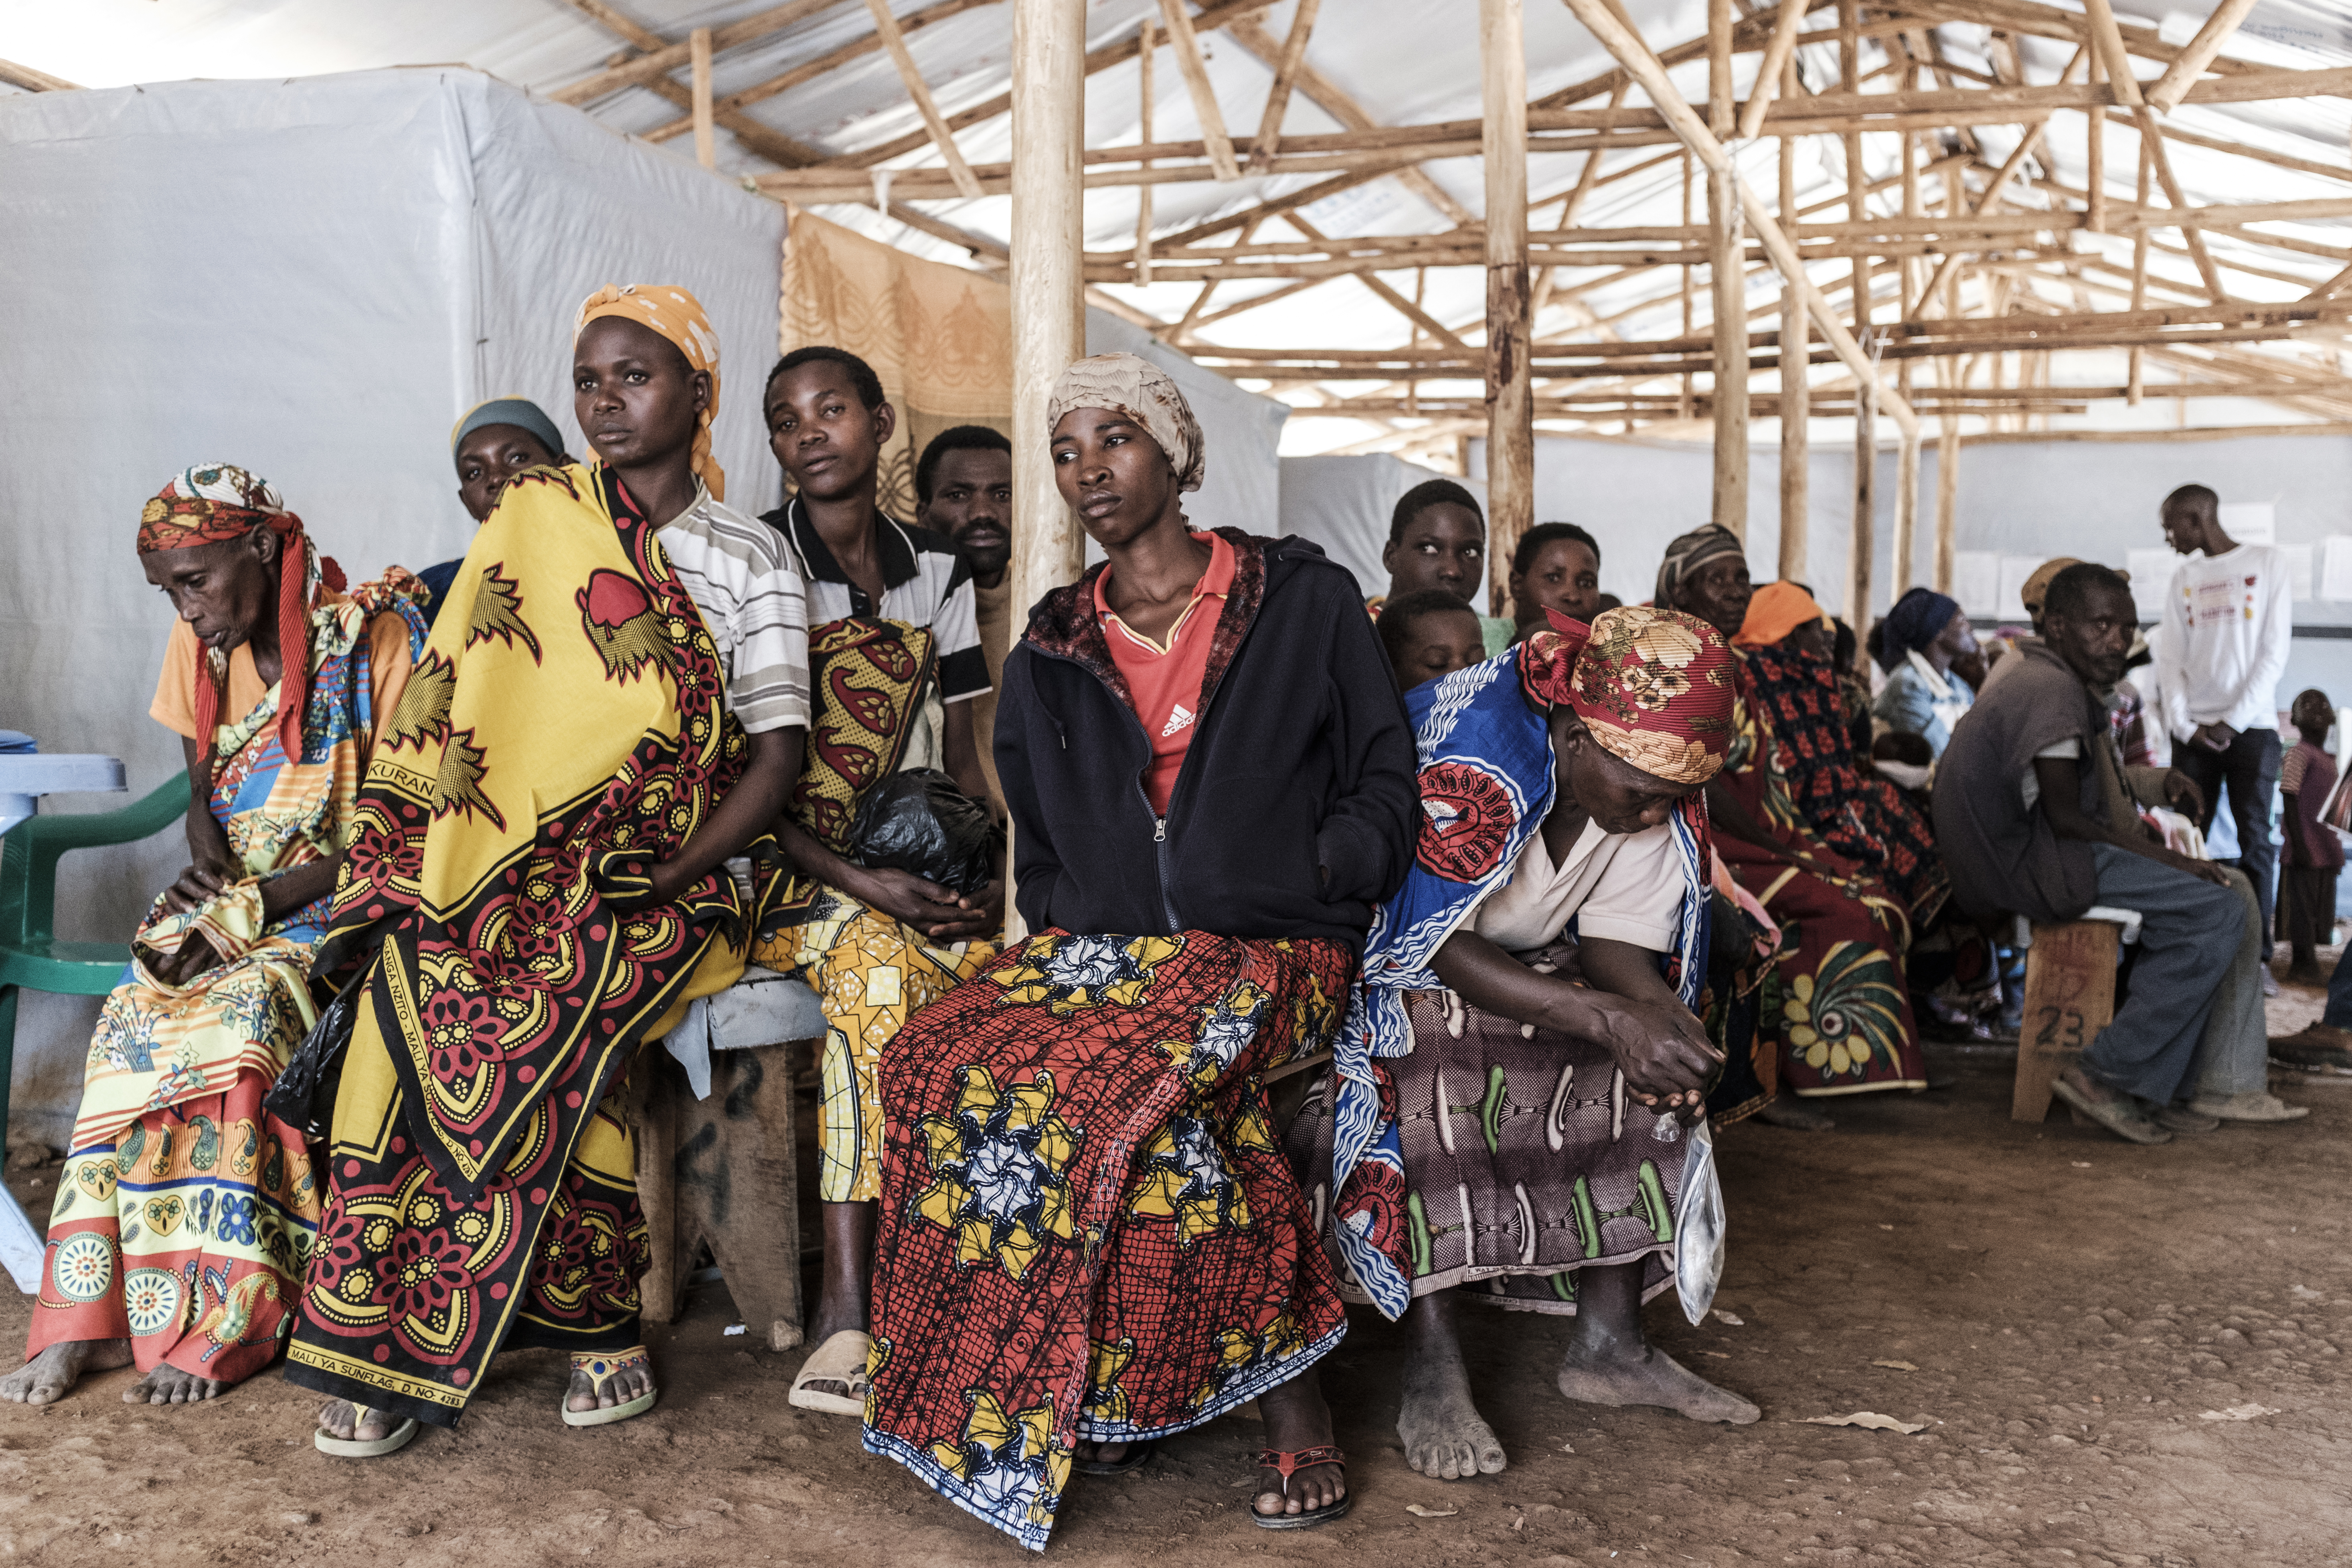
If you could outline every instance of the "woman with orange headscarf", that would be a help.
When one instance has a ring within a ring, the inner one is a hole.
[[[320,1452],[362,1459],[393,1452],[425,1425],[455,1426],[499,1349],[545,1345],[569,1352],[572,1376],[560,1415],[568,1426],[608,1425],[650,1409],[658,1394],[638,1329],[639,1281],[648,1258],[632,1133],[611,1100],[640,1048],[740,976],[761,899],[751,861],[797,771],[807,711],[798,588],[765,526],[723,508],[708,433],[717,392],[716,343],[691,294],[665,287],[604,289],[583,307],[574,349],[575,416],[599,462],[526,470],[509,482],[457,573],[410,692],[360,795],[361,826],[335,899],[323,962],[357,959],[363,984],[335,1098],[324,1208],[289,1357],[287,1381],[330,1394],[312,1440]]]
[[[192,796],[187,832],[192,864],[157,900],[134,940],[131,967],[106,1004],[87,1059],[85,1087],[52,1220],[23,1369],[0,1381],[0,1398],[42,1405],[64,1395],[82,1370],[134,1362],[148,1375],[126,1398],[162,1405],[206,1400],[268,1364],[282,1342],[320,1214],[303,1134],[264,1110],[263,1096],[317,1015],[307,985],[366,764],[403,692],[424,633],[405,572],[350,591],[271,486],[229,464],[202,464],[184,471],[144,506],[136,542],[143,569],[178,612],[152,714],[184,737]]]

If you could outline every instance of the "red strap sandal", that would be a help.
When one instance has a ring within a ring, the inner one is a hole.
[[[1276,1469],[1281,1479],[1281,1493],[1287,1500],[1291,1478],[1299,1470],[1323,1465],[1345,1466],[1344,1454],[1336,1445],[1324,1445],[1290,1452],[1267,1449],[1257,1454],[1256,1462],[1260,1468]],[[1354,1500],[1351,1490],[1326,1507],[1293,1514],[1266,1515],[1257,1511],[1253,1502],[1251,1514],[1259,1527],[1271,1530],[1293,1530],[1308,1528],[1342,1517],[1350,1510]]]

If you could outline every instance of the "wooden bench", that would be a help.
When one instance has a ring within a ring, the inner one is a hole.
[[[709,1093],[697,1099],[684,1067],[658,1045],[642,1056],[631,1080],[632,1110],[638,1135],[639,1198],[648,1226],[650,1262],[641,1286],[646,1320],[673,1322],[683,1310],[688,1280],[706,1243],[750,1333],[777,1352],[803,1342],[798,1154],[793,1069],[812,1026],[821,1031],[814,996],[801,983],[755,970],[714,1003]],[[790,999],[787,1006],[743,1002],[769,993]]]
[[[2108,920],[2083,920],[2057,925],[2034,924],[2027,961],[2023,1009],[2011,1110],[2013,1121],[2037,1123],[2044,1120],[2053,1097],[2053,1081],[2113,1019],[2119,945],[2124,927]]]

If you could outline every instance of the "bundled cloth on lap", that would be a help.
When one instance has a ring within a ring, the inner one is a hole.
[[[1579,659],[1591,659],[1587,671],[1646,669],[1614,699],[1622,725],[1577,708],[1606,748],[1656,776],[1699,781],[1714,773],[1727,736],[1720,710],[1689,726],[1672,709],[1701,681],[1729,682],[1724,647],[1679,613],[1637,610],[1605,615],[1587,652],[1583,629],[1538,631],[1511,652],[1408,693],[1419,748],[1422,817],[1412,871],[1373,920],[1361,984],[1352,995],[1328,1093],[1295,1122],[1292,1144],[1309,1181],[1327,1181],[1326,1231],[1349,1289],[1393,1320],[1416,1294],[1477,1278],[1507,1279],[1503,1294],[1570,1310],[1573,1284],[1558,1276],[1578,1265],[1654,1255],[1674,1235],[1664,1195],[1675,1190],[1683,1163],[1675,1123],[1625,1100],[1622,1079],[1604,1049],[1479,1012],[1447,994],[1430,966],[1438,952],[1513,875],[1552,805],[1556,784],[1548,711],[1569,700]],[[1670,983],[1688,1006],[1701,1005],[1708,947],[1707,826],[1703,795],[1685,796],[1663,828],[1682,887],[1665,962]],[[1543,1173],[1570,1178],[1574,1194],[1530,1212],[1528,1193]],[[1475,1073],[1475,1081],[1448,1081],[1446,1067]]]
[[[222,700],[239,698],[236,675],[258,687],[248,646],[228,658],[197,647],[181,622],[157,696],[156,716],[208,742],[194,783],[236,858],[236,880],[194,910],[173,915],[159,898],[134,939],[132,963],[106,1002],[86,1060],[84,1092],[59,1184],[28,1339],[28,1356],[56,1342],[129,1338],[142,1371],[163,1365],[231,1383],[263,1368],[283,1342],[320,1216],[320,1196],[301,1132],[264,1110],[262,1096],[317,1015],[307,981],[324,930],[324,900],[269,920],[262,903],[266,879],[335,855],[347,840],[365,758],[383,717],[378,700],[397,700],[423,630],[404,572],[341,593],[341,577],[266,484],[226,464],[191,468],[150,504],[139,538],[142,552],[226,542],[266,525],[280,535],[280,635],[287,676],[222,720]],[[158,979],[155,967],[194,939],[205,942],[220,962],[178,984]]]
[[[714,872],[668,906],[647,903],[646,868],[677,852],[741,773],[749,748],[711,634],[644,516],[609,469],[572,467],[518,477],[477,540],[362,791],[357,835],[338,889],[325,963],[356,958],[373,965],[337,1095],[329,1160],[330,1190],[289,1368],[289,1381],[433,1424],[453,1425],[499,1344],[615,1350],[633,1343],[644,1240],[626,1130],[603,1110],[641,1042],[667,1031],[693,998],[719,991],[740,975],[751,918],[775,884],[770,870],[749,908],[730,876]]]

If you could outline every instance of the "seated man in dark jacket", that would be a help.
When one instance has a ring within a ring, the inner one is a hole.
[[[2305,1114],[2267,1093],[2259,910],[2243,873],[2168,850],[2141,824],[2138,792],[2159,792],[2177,808],[2196,811],[2197,789],[2179,773],[2123,766],[2103,696],[2116,686],[2137,618],[2127,583],[2103,565],[2076,563],[2049,584],[2039,639],[2021,643],[2003,673],[1955,727],[1934,784],[1933,816],[1957,900],[1969,914],[2018,913],[2036,922],[2073,921],[2095,904],[2141,915],[2140,951],[2126,1004],[2055,1083],[2055,1094],[2124,1139],[2151,1144],[2231,1121],[2277,1121]]]
[[[1167,374],[1133,355],[1104,355],[1069,367],[1049,410],[1061,492],[1109,559],[1038,605],[1006,662],[993,743],[1013,831],[1017,906],[1033,936],[908,1022],[878,1070],[886,1122],[866,1447],[898,1459],[963,1509],[1041,1548],[1072,1468],[1112,1474],[1144,1463],[1152,1442],[1257,1400],[1269,1431],[1254,1512],[1270,1529],[1334,1519],[1350,1503],[1313,1365],[1346,1331],[1336,1278],[1269,1121],[1264,1079],[1329,1051],[1374,908],[1405,876],[1416,800],[1413,736],[1354,580],[1309,543],[1190,527],[1180,501],[1204,472],[1200,428]]]

